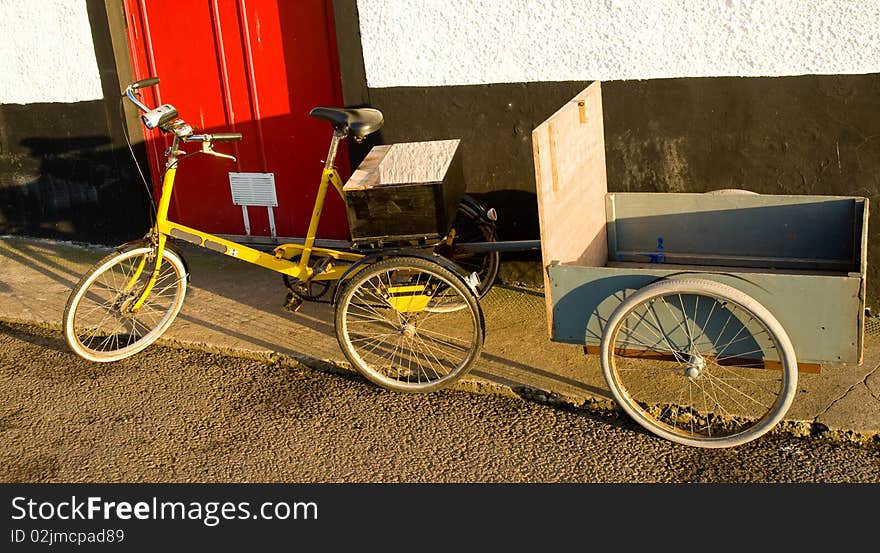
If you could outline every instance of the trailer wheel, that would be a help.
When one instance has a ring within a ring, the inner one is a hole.
[[[603,336],[600,353],[604,377],[618,403],[635,421],[654,434],[684,445],[709,448],[731,447],[756,439],[774,427],[786,413],[795,395],[797,382],[797,364],[793,347],[782,326],[764,306],[743,292],[718,282],[696,279],[673,279],[658,282],[640,289],[621,303],[608,320]]]
[[[705,192],[705,194],[716,195],[758,195],[758,193],[756,192],[744,189],[719,189]]]

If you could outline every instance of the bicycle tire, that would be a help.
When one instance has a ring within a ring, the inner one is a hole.
[[[758,438],[773,428],[783,417],[793,401],[797,384],[797,365],[794,349],[782,326],[765,307],[742,291],[714,281],[695,279],[673,279],[658,282],[640,289],[622,302],[609,318],[602,338],[600,352],[603,375],[617,402],[636,422],[652,433],[680,444],[708,448],[733,447]]]
[[[149,258],[153,253],[153,247],[143,246],[120,252],[115,252],[98,261],[80,280],[70,294],[63,315],[63,328],[66,342],[77,355],[94,362],[112,362],[132,356],[152,344],[166,331],[181,309],[186,293],[188,275],[182,261],[174,251],[165,249],[158,279],[142,308],[136,314],[129,310],[139,296],[152,271]],[[143,259],[145,264],[140,276],[130,287],[127,282]]]
[[[481,310],[475,294],[459,277],[439,264],[428,259],[412,257],[398,257],[377,262],[360,271],[346,283],[335,310],[335,325],[337,340],[348,361],[366,378],[379,386],[396,391],[420,393],[435,391],[449,386],[469,372],[479,357],[482,349],[485,329]],[[448,302],[456,304],[456,309],[446,310],[439,307]]]
[[[500,267],[500,255],[499,251],[469,252],[457,248],[458,244],[470,242],[497,242],[497,232],[494,223],[485,219],[480,211],[482,207],[474,199],[467,198],[459,204],[452,228],[457,232],[451,246],[438,248],[437,252],[458,265],[468,274],[476,272],[480,281],[476,288],[477,298],[483,298],[493,286],[497,278]]]

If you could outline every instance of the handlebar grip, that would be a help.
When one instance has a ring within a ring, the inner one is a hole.
[[[141,80],[131,84],[131,89],[136,90],[141,88],[150,87],[159,84],[160,80],[158,77],[154,77]]]
[[[212,141],[217,142],[224,142],[239,141],[243,138],[241,133],[233,133],[227,132],[225,133],[212,133],[211,136]]]

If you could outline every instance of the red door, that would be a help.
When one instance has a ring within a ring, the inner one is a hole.
[[[237,163],[203,155],[184,156],[179,165],[169,218],[209,233],[259,237],[298,237],[305,236],[332,132],[330,125],[307,115],[313,106],[342,106],[342,102],[331,0],[125,0],[129,43],[136,80],[157,75],[162,83],[143,92],[147,105],[173,104],[182,118],[203,132],[239,131],[244,135],[242,143],[216,143],[215,150],[236,155]],[[243,176],[274,177],[277,207],[233,205],[229,173],[237,184]],[[319,238],[348,239],[348,229],[343,202],[330,191],[318,233]],[[164,152],[171,142],[158,131],[145,131],[152,175],[158,194]],[[348,158],[343,150],[336,161],[344,180],[349,175]],[[185,151],[196,151],[198,146],[189,144]]]

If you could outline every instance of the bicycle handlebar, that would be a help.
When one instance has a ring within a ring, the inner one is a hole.
[[[126,88],[124,94],[138,109],[144,113],[146,113],[150,111],[148,107],[144,104],[135,96],[135,92],[134,83]]]
[[[227,132],[227,133],[195,134],[186,137],[185,141],[190,142],[228,142],[239,141],[243,138],[241,133],[231,133]]]
[[[211,139],[215,142],[229,142],[240,141],[242,138],[242,133],[224,132],[226,133],[213,133],[210,135]]]
[[[141,119],[144,125],[149,129],[159,128],[167,132],[173,132],[179,137],[188,141],[217,142],[227,142],[238,141],[242,139],[242,133],[218,133],[194,135],[192,127],[185,123],[182,119],[178,119],[178,113],[174,106],[167,104],[151,109],[147,106],[136,96],[139,89],[157,85],[161,81],[157,76],[133,82],[125,88],[125,96],[142,112]]]
[[[129,86],[134,90],[154,86],[160,82],[160,80],[157,76],[145,79],[134,82]]]

